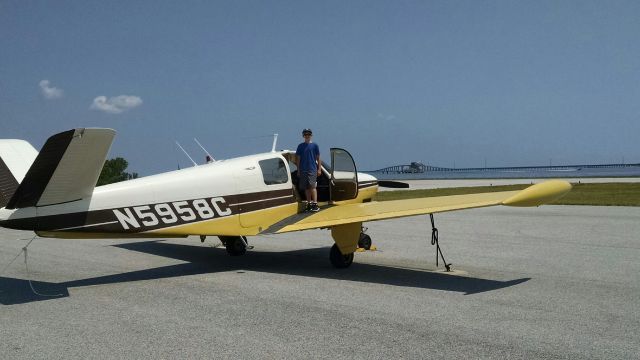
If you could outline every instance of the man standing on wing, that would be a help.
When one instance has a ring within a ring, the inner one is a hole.
[[[311,142],[312,134],[311,129],[304,129],[302,133],[304,140],[304,142],[298,145],[296,153],[296,164],[298,171],[298,185],[300,189],[305,191],[306,198],[308,202],[306,210],[309,211],[316,212],[320,210],[317,204],[317,192],[316,188],[317,184],[317,176],[321,176],[321,168],[320,153],[318,145]]]

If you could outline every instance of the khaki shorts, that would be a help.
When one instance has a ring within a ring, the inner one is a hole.
[[[299,174],[299,176],[298,185],[301,190],[316,188],[317,184],[317,176],[316,172],[303,172]]]

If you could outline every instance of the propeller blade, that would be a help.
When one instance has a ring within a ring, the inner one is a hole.
[[[409,184],[397,181],[385,180],[378,180],[378,186],[380,187],[393,188],[409,188]]]

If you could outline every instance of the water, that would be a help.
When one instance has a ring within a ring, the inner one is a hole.
[[[546,169],[501,170],[496,169],[473,171],[434,171],[421,173],[389,174],[373,172],[367,172],[379,179],[411,180],[430,179],[484,179],[517,178],[572,178],[595,177],[640,177],[640,166],[633,167],[606,168],[558,169],[554,170]]]

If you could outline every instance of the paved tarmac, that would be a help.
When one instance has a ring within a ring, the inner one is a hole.
[[[29,270],[36,292],[63,295],[51,297],[36,295],[30,289],[22,257],[0,275],[0,354],[2,359],[118,359],[211,358],[274,359],[288,358],[373,359],[465,359],[638,359],[640,339],[640,208],[608,207],[546,206],[538,208],[490,208],[435,214],[445,258],[455,265],[451,275],[435,269],[435,247],[429,244],[430,227],[425,216],[369,223],[369,232],[380,251],[356,254],[354,266],[345,270],[334,270],[327,261],[331,235],[325,230],[249,238],[255,248],[242,257],[230,257],[209,238],[203,245],[196,237],[177,240],[62,240],[37,238],[29,247]],[[28,232],[0,231],[0,271],[27,243]]]

